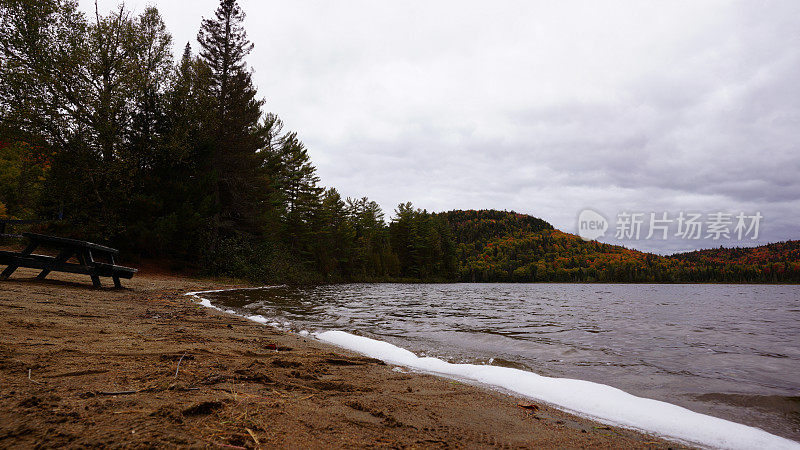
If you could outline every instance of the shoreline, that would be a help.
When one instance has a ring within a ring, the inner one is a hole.
[[[82,277],[59,274],[51,282],[31,279],[37,272],[21,270],[11,280],[0,283],[0,307],[6,331],[0,339],[0,397],[0,446],[114,446],[285,447],[550,447],[685,448],[680,444],[635,431],[609,426],[541,404],[478,386],[422,373],[399,371],[396,366],[302,336],[287,333],[201,306],[184,294],[191,291],[245,287],[221,282],[143,273],[126,283],[124,290],[92,289]]]
[[[605,384],[567,377],[544,376],[530,370],[471,363],[454,363],[435,357],[420,356],[379,338],[371,338],[337,329],[310,333],[304,328],[297,328],[275,318],[227,308],[224,304],[214,304],[206,294],[222,293],[228,289],[211,290],[185,293],[202,306],[279,330],[313,338],[322,342],[394,365],[413,372],[447,378],[529,400],[541,402],[599,423],[657,435],[676,442],[712,448],[800,448],[800,444],[791,439],[766,430],[760,426],[681,406],[668,400],[636,396],[627,391]],[[284,286],[259,286],[261,287],[236,288],[231,291],[269,290]]]

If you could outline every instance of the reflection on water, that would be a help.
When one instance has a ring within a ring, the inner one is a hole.
[[[800,286],[750,285],[595,285],[537,284],[350,284],[303,288],[231,291],[205,295],[213,302],[250,314],[258,314],[310,330],[339,329],[384,340],[421,354],[440,357],[453,362],[476,362],[516,367],[551,376],[579,378],[611,385],[641,396],[664,400],[699,411],[766,429],[800,441]]]

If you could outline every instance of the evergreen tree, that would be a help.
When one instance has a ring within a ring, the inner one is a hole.
[[[321,205],[317,219],[320,226],[315,247],[320,270],[327,281],[337,281],[348,279],[351,275],[351,263],[355,237],[355,232],[347,216],[345,203],[336,189],[330,187],[322,194]]]
[[[252,51],[253,45],[247,38],[243,25],[245,14],[239,5],[237,0],[221,0],[214,19],[203,19],[201,29],[198,35],[198,40],[202,48],[201,56],[211,69],[213,91],[218,100],[220,117],[222,118],[236,106],[234,100],[236,87],[231,80],[246,70],[245,57]]]
[[[201,46],[201,60],[207,65],[210,78],[210,94],[214,99],[215,120],[205,125],[214,130],[214,139],[211,162],[215,179],[212,185],[215,211],[212,236],[215,246],[221,234],[229,235],[244,232],[256,235],[261,231],[259,221],[263,210],[267,184],[264,171],[265,127],[261,123],[263,100],[256,98],[257,93],[244,59],[254,47],[247,39],[243,24],[245,15],[236,0],[221,0],[213,18],[203,20],[198,39]]]
[[[299,252],[309,261],[312,252],[309,246],[313,244],[313,239],[311,235],[316,225],[317,216],[321,203],[322,188],[318,186],[319,179],[316,173],[316,169],[311,162],[307,150],[304,145],[297,137],[296,133],[292,132],[282,138],[279,149],[271,155],[269,169],[273,181],[272,186],[273,204],[280,204],[282,228],[282,233],[287,238],[289,247],[293,250]]]
[[[358,199],[348,198],[346,202],[346,212],[349,220],[352,224],[355,234],[351,273],[353,278],[367,280],[390,276],[399,276],[397,258],[392,251],[389,241],[388,231],[384,219],[384,215],[379,205],[365,197]]]
[[[395,215],[390,225],[390,231],[391,245],[396,254],[399,261],[401,276],[408,277],[417,277],[419,274],[419,260],[417,252],[418,246],[414,244],[419,241],[417,221],[418,210],[415,210],[411,202],[399,204],[395,211]]]

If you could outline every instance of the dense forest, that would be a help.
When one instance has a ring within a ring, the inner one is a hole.
[[[110,14],[86,17],[72,0],[3,0],[0,4],[0,218],[45,219],[34,228],[50,233],[109,243],[120,248],[128,259],[166,261],[172,268],[248,278],[262,282],[303,283],[394,280],[456,281],[648,281],[663,282],[696,281],[800,282],[797,241],[750,249],[711,250],[664,257],[581,239],[559,231],[543,220],[506,211],[458,211],[431,213],[404,202],[388,220],[377,203],[366,198],[342,198],[335,188],[323,187],[299,133],[288,130],[255,89],[247,57],[253,48],[244,28],[245,14],[235,0],[222,0],[213,15],[199,23],[197,54],[187,42],[176,60],[172,39],[157,9],[151,6],[137,16],[122,7]]]

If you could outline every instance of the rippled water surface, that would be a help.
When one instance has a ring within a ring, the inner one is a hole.
[[[351,284],[304,288],[277,288],[261,290],[242,290],[205,294],[214,304],[290,323],[293,328],[313,331],[337,329],[384,340],[416,352],[457,362],[485,363],[515,367],[550,376],[577,378],[612,385],[637,395],[668,401],[698,411],[758,427],[800,441],[800,286],[756,285],[442,284]]]

